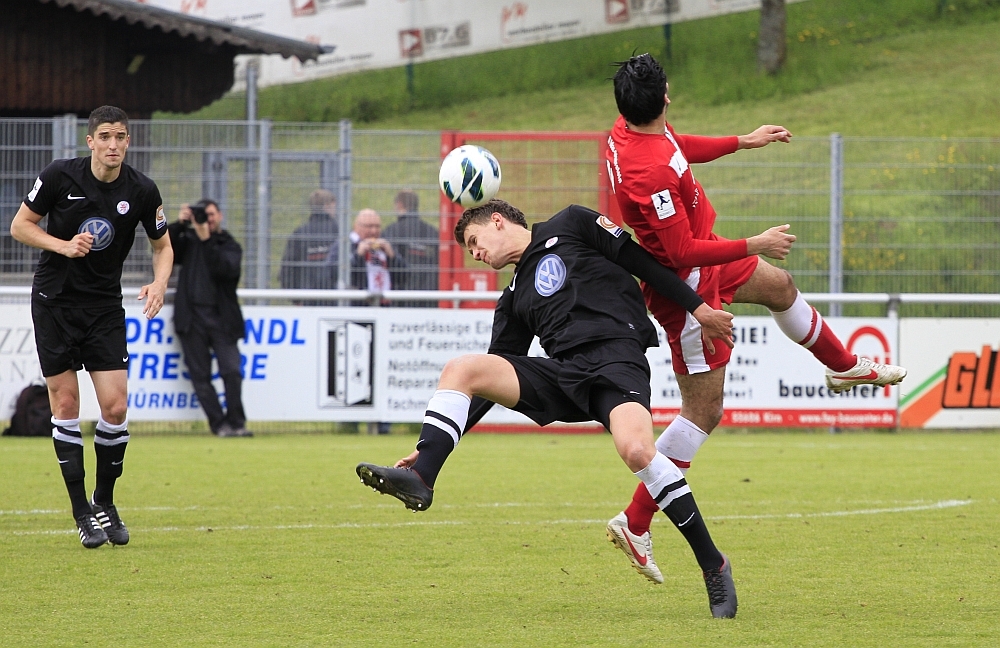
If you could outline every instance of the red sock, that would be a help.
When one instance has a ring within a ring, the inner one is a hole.
[[[654,516],[659,510],[657,503],[651,496],[643,483],[639,483],[631,501],[625,511],[626,516],[628,520],[628,528],[633,534],[641,535],[649,531],[650,524]]]
[[[807,348],[822,364],[836,372],[846,371],[854,367],[857,362],[856,356],[848,352],[840,341],[825,322],[822,322],[820,333],[814,344]]]

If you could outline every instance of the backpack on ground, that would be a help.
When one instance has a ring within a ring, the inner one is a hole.
[[[32,384],[23,389],[16,400],[15,409],[10,422],[10,427],[3,431],[3,435],[16,436],[52,436],[51,411],[47,386]]]

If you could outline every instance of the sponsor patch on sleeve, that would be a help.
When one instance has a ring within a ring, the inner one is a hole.
[[[32,202],[34,201],[43,183],[39,176],[36,180],[31,191],[27,195],[28,200]]]
[[[165,214],[162,205],[157,210],[155,220],[155,225],[157,230],[161,229],[166,226],[167,223]]]
[[[623,231],[624,230],[602,214],[596,221],[599,226],[609,232],[616,238],[620,236]]]
[[[676,214],[676,210],[671,197],[669,190],[664,190],[651,196],[653,206],[660,220],[663,220]]]

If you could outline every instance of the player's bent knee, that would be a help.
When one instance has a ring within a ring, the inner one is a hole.
[[[101,414],[104,420],[113,425],[119,425],[125,421],[127,416],[127,404],[126,400],[121,402],[112,404],[107,407],[102,407]]]

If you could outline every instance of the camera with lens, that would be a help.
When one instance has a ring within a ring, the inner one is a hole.
[[[204,201],[200,201],[189,206],[192,213],[193,219],[197,224],[203,224],[207,222],[208,218],[206,209],[209,204]]]

